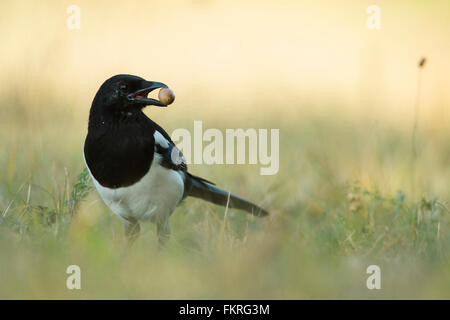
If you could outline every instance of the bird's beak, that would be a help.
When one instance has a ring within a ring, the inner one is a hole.
[[[131,101],[138,103],[142,103],[146,105],[152,105],[161,107],[165,107],[168,106],[164,104],[158,100],[150,98],[148,98],[148,94],[152,91],[159,88],[167,88],[168,86],[163,83],[159,82],[149,81],[145,81],[142,86],[144,87],[133,93],[128,94],[127,98]]]

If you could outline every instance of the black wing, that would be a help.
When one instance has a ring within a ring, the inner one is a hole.
[[[191,174],[187,172],[187,165],[184,156],[181,151],[177,148],[172,140],[165,130],[156,123],[151,120],[154,130],[160,133],[165,139],[165,141],[159,141],[163,143],[159,143],[155,139],[155,152],[162,156],[161,165],[166,168],[185,172],[189,178],[195,179],[203,183],[208,183],[212,185],[216,185],[214,183],[205,179]]]
[[[169,169],[176,170],[187,171],[187,165],[184,156],[174,144],[169,142],[167,147],[161,145],[155,142],[155,152],[162,156],[161,165]]]
[[[148,118],[147,118],[151,126],[154,131],[154,137],[155,133],[159,133],[159,137],[162,139],[155,139],[155,145],[154,152],[162,156],[161,165],[166,168],[179,171],[187,171],[187,166],[186,161],[183,155],[180,150],[176,147],[174,143],[166,131],[160,126],[155,122]]]

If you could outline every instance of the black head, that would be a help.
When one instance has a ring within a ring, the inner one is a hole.
[[[112,111],[126,112],[141,109],[148,105],[163,107],[167,106],[158,100],[147,97],[150,92],[156,89],[168,87],[163,83],[159,82],[149,81],[137,76],[124,74],[114,76],[105,81],[99,89],[93,101],[93,106]]]

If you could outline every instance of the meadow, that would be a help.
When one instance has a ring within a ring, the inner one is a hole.
[[[424,6],[420,1],[379,2],[385,13],[382,30],[376,35],[364,28],[365,9],[369,3],[349,1],[354,10],[338,10],[329,0],[330,10],[302,2],[286,2],[278,6],[267,0],[263,5],[218,2],[178,3],[178,10],[164,22],[171,8],[155,8],[151,22],[143,18],[155,4],[151,2],[118,3],[105,14],[101,5],[80,1],[85,19],[79,32],[65,29],[65,5],[56,2],[44,5],[5,1],[0,22],[7,45],[0,54],[2,68],[0,100],[0,299],[67,299],[417,299],[450,299],[450,153],[448,65],[448,3],[439,1]],[[190,171],[266,207],[272,214],[264,220],[194,199],[185,199],[171,217],[172,238],[163,249],[158,248],[153,224],[144,224],[141,236],[130,250],[124,253],[124,236],[121,223],[102,202],[85,172],[82,153],[90,104],[99,84],[108,77],[124,71],[172,85],[178,98],[168,109],[148,108],[145,113],[170,132],[178,128],[192,129],[194,120],[202,120],[205,128],[276,128],[280,130],[280,168],[276,175],[261,176],[258,165],[189,165]],[[162,32],[150,33],[141,53],[116,41],[135,30],[131,39],[142,39],[146,25]],[[81,290],[66,289],[66,267],[77,264],[81,269]],[[381,266],[381,291],[366,288],[367,266]],[[428,59],[418,88],[418,61],[424,54]],[[294,36],[281,33],[286,29],[295,30]],[[224,27],[232,14],[235,24]],[[261,28],[258,34],[252,33],[255,25]],[[104,52],[115,49],[114,56]],[[116,20],[120,13],[127,19]],[[273,46],[266,48],[268,38]]]

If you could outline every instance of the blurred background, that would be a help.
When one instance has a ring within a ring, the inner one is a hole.
[[[450,298],[448,199],[450,195],[450,110],[450,2],[446,0],[310,1],[231,1],[213,0],[169,1],[3,1],[0,5],[0,83],[0,289],[0,298],[203,298]],[[105,79],[123,72],[166,83],[176,92],[176,102],[167,109],[147,108],[146,113],[170,133],[177,128],[193,129],[193,120],[203,120],[203,128],[280,128],[280,170],[276,176],[259,176],[259,165],[191,165],[191,171],[267,207],[273,213],[271,219],[256,220],[238,211],[225,214],[223,208],[187,199],[172,217],[173,238],[165,251],[157,251],[153,226],[147,225],[140,240],[125,259],[121,254],[124,230],[79,173],[83,170],[82,147],[86,133],[89,108],[96,91]],[[65,267],[77,263],[83,271],[82,290],[70,291],[65,288]],[[366,267],[371,264],[381,265],[383,290],[366,289]],[[381,10],[381,30],[367,29],[368,6],[376,4]],[[67,7],[77,5],[81,11],[80,29],[69,29]],[[422,57],[428,58],[425,67],[419,70],[418,63]]]

